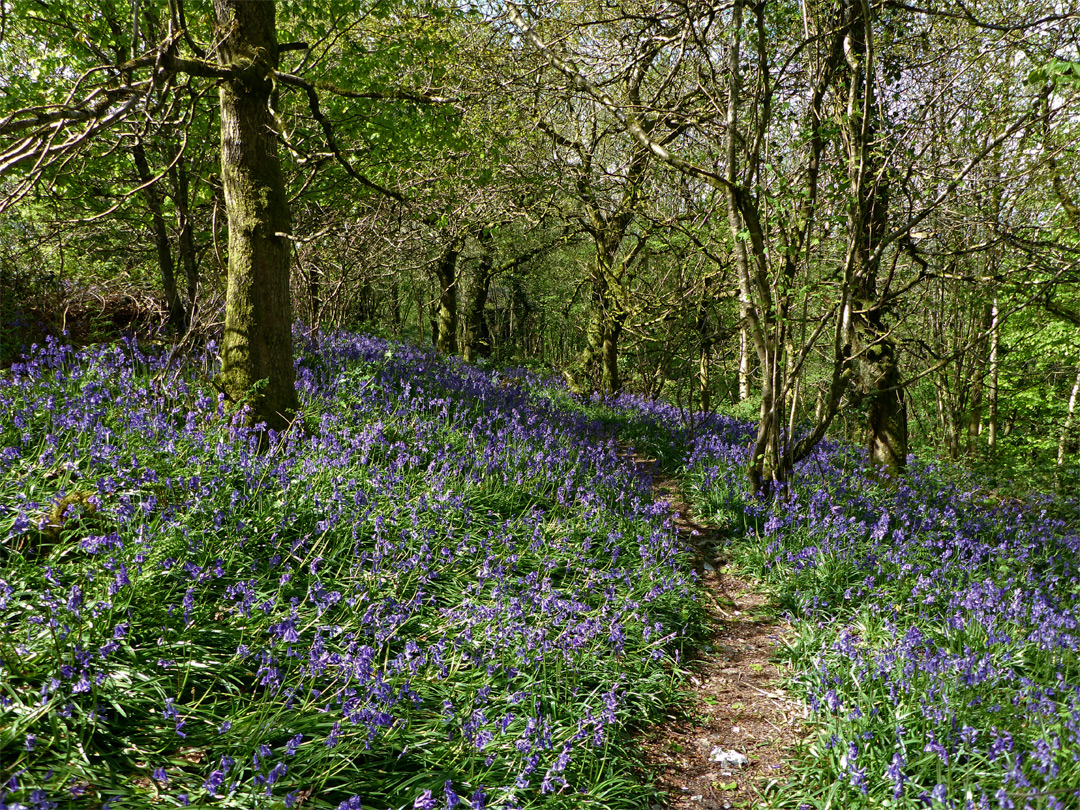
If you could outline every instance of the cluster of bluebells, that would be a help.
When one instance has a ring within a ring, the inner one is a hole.
[[[765,504],[744,492],[739,470],[745,469],[747,441],[731,434],[702,437],[691,459],[703,508],[738,510],[751,530],[747,563],[772,584],[792,617],[799,642],[791,651],[796,687],[806,700],[821,732],[803,776],[808,795],[838,784],[847,792],[845,807],[887,801],[898,807],[971,808],[1060,808],[1080,806],[1080,537],[1077,522],[1054,517],[1071,509],[1044,501],[999,501],[958,477],[912,459],[906,477],[894,488],[878,485],[861,466],[858,452],[824,442],[798,470],[789,494]]]
[[[295,806],[311,798],[343,807],[521,807],[593,793],[598,780],[614,778],[606,757],[627,719],[659,709],[684,629],[699,616],[693,579],[662,506],[654,504],[647,475],[633,464],[613,428],[542,396],[543,382],[525,372],[487,374],[407,346],[341,333],[301,339],[297,375],[306,429],[278,435],[250,426],[190,370],[128,342],[76,351],[55,342],[34,351],[0,382],[0,411],[10,415],[0,432],[0,683],[0,727],[8,729],[0,772],[0,805],[9,807],[264,804]]]

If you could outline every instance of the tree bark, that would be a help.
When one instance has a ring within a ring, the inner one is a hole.
[[[983,416],[988,360],[988,341],[985,336],[990,330],[992,322],[992,307],[988,304],[983,307],[983,316],[979,326],[980,332],[985,335],[977,343],[974,361],[973,380],[968,408],[967,431],[967,445],[966,452],[969,457],[977,456],[979,438],[982,434]]]
[[[697,306],[696,319],[696,325],[698,336],[698,364],[697,379],[699,406],[702,413],[707,413],[711,407],[710,358],[713,342],[706,304],[707,297],[709,293],[709,281],[705,279]]]
[[[908,442],[906,399],[902,387],[896,346],[883,320],[884,313],[877,281],[878,271],[877,249],[888,230],[889,182],[881,145],[877,140],[877,102],[874,96],[875,71],[871,20],[865,0],[842,0],[848,90],[846,108],[841,115],[841,138],[847,151],[849,179],[851,186],[848,216],[848,252],[845,271],[852,279],[858,313],[852,322],[852,338],[860,393],[868,403],[866,442],[870,465],[891,479],[901,474],[906,465]]]
[[[186,332],[188,322],[187,312],[177,290],[170,240],[162,209],[160,196],[146,157],[145,149],[141,140],[137,138],[132,148],[133,159],[143,188],[142,192],[151,216],[155,245],[169,317],[169,324],[179,336]]]
[[[999,301],[995,296],[992,303],[991,312],[991,321],[989,365],[988,415],[987,446],[988,452],[992,456],[996,451],[998,428],[998,395],[999,373],[1000,320]]]
[[[190,184],[184,154],[176,155],[176,161],[170,173],[179,234],[177,242],[180,255],[180,262],[184,269],[188,300],[188,323],[194,323],[197,316],[199,275],[194,238],[194,228],[190,213]]]
[[[493,258],[489,250],[485,249],[479,263],[466,315],[463,357],[466,362],[473,362],[477,356],[489,356],[491,349],[490,336],[485,316],[489,288],[494,268]]]
[[[458,326],[458,303],[457,264],[463,241],[460,237],[453,237],[435,266],[435,274],[439,284],[440,292],[435,320],[436,331],[435,342],[437,353],[444,355],[458,354],[457,332]]]
[[[750,379],[751,361],[751,342],[746,322],[748,306],[744,298],[740,295],[740,316],[742,323],[739,332],[738,385],[738,396],[740,403],[750,399],[751,389]]]
[[[748,248],[749,224],[741,213],[756,215],[751,203],[739,197],[747,192],[739,187],[738,155],[739,133],[739,106],[742,90],[742,78],[740,58],[744,0],[734,0],[731,25],[732,39],[729,49],[730,86],[726,114],[726,144],[725,189],[730,230],[732,235],[736,272],[740,289],[740,306],[742,321],[741,337],[752,344],[757,357],[761,376],[761,399],[757,432],[748,468],[751,490],[768,497],[772,482],[783,481],[784,472],[779,455],[779,425],[774,407],[776,352],[784,344],[773,332],[773,293],[762,270],[763,249]],[[740,350],[740,399],[744,391],[744,383],[748,381],[749,352]],[[758,154],[749,154],[746,159],[752,163],[757,161]],[[752,305],[755,289],[758,294],[757,307]]]
[[[222,387],[231,400],[251,404],[250,420],[278,430],[288,427],[298,410],[291,331],[289,212],[278,153],[278,137],[270,107],[273,85],[271,74],[278,64],[274,0],[213,0],[220,42],[217,52],[221,64],[236,72],[220,84],[221,168],[229,230],[228,278],[221,374]]]
[[[621,281],[626,265],[616,257],[627,223],[605,223],[605,228],[595,234],[597,253],[593,274],[592,295],[592,310],[586,336],[586,346],[578,362],[578,372],[571,381],[571,388],[577,393],[585,393],[599,376],[601,392],[608,395],[617,394],[621,389],[621,377],[618,360],[618,344],[626,319],[626,312],[622,299]]]
[[[1070,394],[1066,419],[1062,427],[1058,445],[1057,460],[1054,478],[1055,491],[1060,491],[1062,486],[1061,471],[1065,463],[1066,451],[1073,428],[1077,404],[1080,393],[1080,364],[1078,364],[1076,377]]]

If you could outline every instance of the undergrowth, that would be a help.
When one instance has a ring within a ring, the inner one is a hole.
[[[297,365],[305,429],[267,437],[243,424],[189,366],[178,368],[128,342],[75,351],[55,343],[35,351],[0,383],[0,410],[7,414],[0,441],[0,802],[10,808],[179,806],[356,808],[511,807],[646,807],[656,796],[638,777],[627,728],[660,716],[679,695],[679,654],[703,626],[696,583],[661,507],[619,443],[616,424],[558,405],[530,372],[486,374],[408,347],[339,333],[304,344]]]
[[[789,663],[790,689],[809,705],[808,736],[795,758],[795,780],[772,794],[773,806],[787,808],[1070,808],[1080,806],[1080,542],[1075,504],[1071,520],[1062,518],[1061,503],[1037,498],[1004,501],[954,472],[913,460],[902,483],[892,489],[881,486],[861,468],[859,453],[826,443],[799,469],[789,494],[766,504],[745,491],[745,445],[713,437],[699,443],[690,463],[690,488],[700,516],[738,524],[742,537],[729,550],[740,566],[771,589],[775,604],[790,616],[794,631],[779,655]]]

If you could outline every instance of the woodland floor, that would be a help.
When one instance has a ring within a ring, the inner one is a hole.
[[[695,552],[695,565],[705,587],[706,606],[711,618],[712,636],[703,646],[700,656],[691,663],[690,695],[682,713],[645,731],[641,740],[649,769],[656,774],[656,785],[667,793],[670,810],[723,810],[758,807],[770,783],[782,784],[789,776],[788,758],[798,735],[805,708],[780,689],[782,671],[772,660],[776,645],[790,628],[776,616],[765,597],[751,583],[731,573],[724,555],[721,531],[695,523],[689,507],[679,495],[677,480],[658,476],[654,487],[657,497],[674,506],[677,531]],[[741,768],[722,765],[709,759],[716,747],[744,754],[749,763]]]

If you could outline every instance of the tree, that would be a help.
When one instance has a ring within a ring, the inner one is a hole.
[[[638,107],[612,95],[607,74],[586,75],[577,64],[555,51],[513,10],[510,16],[550,63],[615,119],[632,141],[656,159],[725,195],[744,319],[757,355],[761,393],[758,432],[748,472],[755,490],[784,486],[796,464],[812,451],[842,407],[861,408],[866,416],[866,440],[871,462],[888,476],[901,472],[907,451],[906,401],[899,342],[886,317],[927,278],[913,235],[921,224],[956,198],[974,169],[1005,144],[1012,144],[1033,121],[1032,106],[978,112],[975,142],[966,155],[950,155],[947,170],[932,164],[923,131],[945,101],[952,119],[966,110],[967,98],[957,82],[966,66],[940,88],[925,79],[927,57],[947,63],[955,53],[955,37],[934,37],[932,55],[920,52],[922,18],[976,40],[978,30],[1037,30],[1051,24],[1036,11],[1006,11],[1001,20],[983,22],[961,9],[919,11],[900,4],[879,9],[859,0],[830,0],[798,6],[787,2],[748,3],[736,0],[724,18],[727,40],[701,42],[700,61],[706,95],[725,120],[722,128],[695,121],[695,133],[725,147],[711,162],[691,159],[650,132],[649,121],[664,118],[663,106]],[[796,422],[811,366],[817,367],[822,393],[810,424]],[[671,37],[664,47],[686,49],[686,41]]]
[[[566,372],[574,389],[585,392],[597,383],[605,394],[618,393],[623,385],[618,361],[620,340],[639,305],[632,287],[632,272],[647,256],[650,199],[664,196],[655,179],[653,150],[642,140],[626,140],[621,111],[628,110],[650,142],[670,146],[704,123],[711,110],[697,80],[696,37],[709,40],[716,15],[708,4],[659,10],[646,4],[624,6],[616,13],[607,7],[583,3],[572,8],[573,19],[557,20],[554,33],[575,61],[554,54],[513,4],[509,7],[511,20],[539,47],[551,67],[541,88],[532,77],[536,127],[549,138],[564,218],[579,224],[593,242],[593,255],[587,270],[591,312],[585,332],[585,346],[575,366]],[[605,94],[611,103],[594,103],[595,87],[585,80],[576,64],[584,64],[605,77]],[[671,43],[682,43],[682,52]],[[540,18],[537,24],[551,23]]]
[[[252,419],[281,430],[293,420],[297,407],[293,373],[289,289],[289,216],[277,151],[277,136],[270,105],[279,58],[273,0],[216,0],[214,7],[218,62],[206,61],[178,17],[179,6],[174,6],[166,39],[124,63],[111,57],[139,46],[137,13],[128,49],[117,41],[122,34],[115,9],[108,7],[86,14],[105,27],[90,32],[113,44],[113,52],[96,42],[77,23],[81,9],[46,9],[56,17],[25,16],[23,23],[37,36],[46,36],[45,27],[73,34],[69,56],[89,55],[99,63],[85,68],[70,88],[58,86],[54,97],[41,104],[12,111],[0,126],[0,134],[9,140],[0,155],[0,170],[7,174],[28,166],[20,178],[8,182],[0,210],[18,201],[43,179],[64,171],[73,154],[95,145],[108,131],[173,93],[175,79],[183,74],[221,81],[221,163],[229,225],[229,276],[221,380],[222,388],[233,401],[250,401]],[[159,245],[164,248],[160,202],[140,143],[136,142],[135,159],[155,223]],[[183,58],[177,51],[185,38],[195,53]],[[175,309],[175,288],[166,277],[171,309]],[[162,255],[163,267],[171,267],[171,259]]]
[[[277,133],[270,105],[279,58],[273,0],[215,0],[214,9],[221,40],[216,52],[226,75],[219,88],[221,125],[221,168],[229,230],[229,269],[221,377],[224,390],[235,401],[251,395],[254,418],[280,430],[291,422],[298,407],[293,366],[291,305],[289,279],[291,247],[289,243],[290,216],[278,153]]]

